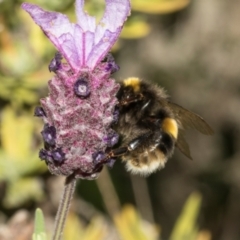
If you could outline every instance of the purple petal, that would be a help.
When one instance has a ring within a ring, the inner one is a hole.
[[[130,12],[130,5],[129,0],[106,0],[106,7],[104,15],[99,24],[96,27],[95,19],[84,12],[83,6],[84,4],[84,0],[76,0],[76,11],[78,24],[70,23],[66,15],[59,13],[46,11],[36,5],[27,3],[22,3],[22,8],[30,14],[36,24],[38,24],[46,35],[52,42],[58,50],[65,58],[75,72],[79,72],[82,67],[88,67],[93,69],[99,61],[101,61],[111,48],[116,41],[121,31],[123,24]]]
[[[113,33],[118,32],[119,28],[122,28],[123,24],[126,20],[127,18],[130,14],[130,5],[129,0],[106,0],[106,6],[104,15],[100,21],[95,32],[96,32],[95,40],[95,44],[99,42],[103,37],[105,35],[105,31],[107,30]]]
[[[78,72],[80,68],[86,64],[86,59],[90,51],[91,51],[94,37],[94,33],[88,32],[84,33],[80,26],[76,24],[70,23],[66,15],[59,13],[46,11],[39,7],[33,4],[23,3],[22,8],[28,12],[31,16],[35,22],[35,23],[39,25],[46,35],[52,42],[58,50],[64,57],[75,71]]]
[[[84,11],[84,0],[76,0],[76,11],[77,21],[79,25],[80,25],[84,32],[90,31],[91,32],[95,32],[96,26],[96,21],[94,17],[90,16],[86,13]]]
[[[93,69],[97,64],[99,61],[103,60],[103,59],[106,55],[117,40],[118,37],[121,31],[121,27],[117,32],[113,33],[112,33],[107,30],[106,30],[105,34],[98,44],[94,46],[87,60],[87,66],[88,66]]]
[[[114,44],[120,34],[124,22],[130,14],[130,5],[129,0],[106,0],[106,7],[104,15],[97,27],[95,33],[94,46],[87,61],[87,65],[93,68],[98,62],[102,60],[102,57],[106,55]]]

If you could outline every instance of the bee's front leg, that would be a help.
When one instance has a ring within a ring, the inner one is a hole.
[[[99,158],[99,162],[96,164],[96,168],[98,168],[105,164],[112,160],[110,159],[115,159],[119,157],[123,156],[133,151],[142,146],[146,141],[153,133],[150,131],[137,137],[132,140],[125,146],[110,150],[110,151],[103,155],[102,154],[102,159]]]

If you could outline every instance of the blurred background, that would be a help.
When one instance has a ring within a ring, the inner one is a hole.
[[[116,239],[133,240],[137,239],[188,240],[240,240],[240,111],[240,28],[240,1],[214,0],[132,0],[132,14],[124,28],[120,39],[113,50],[113,56],[122,69],[114,76],[118,81],[131,76],[136,76],[165,88],[173,101],[201,115],[214,128],[215,136],[207,137],[195,131],[188,131],[186,137],[190,145],[193,161],[186,158],[177,150],[164,169],[146,178],[131,175],[126,172],[122,163],[117,162],[112,169],[105,169],[97,181],[79,181],[64,235],[64,239]],[[39,206],[44,214],[48,233],[53,232],[53,223],[64,182],[63,178],[50,175],[44,163],[39,160],[38,151],[42,144],[40,133],[43,124],[40,120],[33,117],[34,108],[39,104],[39,99],[47,95],[47,82],[53,75],[48,72],[48,65],[55,53],[55,49],[26,13],[20,8],[21,0],[0,0],[0,240],[14,240],[32,239],[34,211]],[[69,16],[71,20],[75,21],[74,0],[28,0],[46,9],[63,12]],[[87,0],[85,8],[93,15],[100,17],[104,8],[104,0]]]

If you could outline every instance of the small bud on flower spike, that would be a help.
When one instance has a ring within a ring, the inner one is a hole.
[[[118,143],[119,137],[120,136],[116,133],[111,133],[106,137],[104,139],[107,143],[109,147],[113,147],[114,145]]]
[[[50,145],[50,146],[54,146],[55,145],[56,135],[56,130],[54,126],[48,126],[47,123],[44,127],[43,131],[41,132],[44,142]]]
[[[62,56],[58,51],[55,55],[55,56],[51,61],[49,65],[49,71],[51,72],[55,72],[56,74],[56,71],[60,69],[61,65]]]
[[[58,52],[49,65],[49,71],[56,73],[49,82],[49,95],[40,100],[41,106],[35,110],[35,116],[42,117],[45,125],[42,133],[45,149],[41,149],[39,153],[40,159],[45,160],[51,173],[58,175],[71,176],[75,178],[92,179],[97,178],[102,168],[102,160],[109,145],[114,145],[118,140],[118,135],[112,133],[111,124],[118,119],[115,109],[117,102],[116,95],[120,86],[111,78],[111,74],[119,70],[119,66],[115,63],[113,57],[108,53],[119,36],[124,23],[130,13],[130,5],[129,0],[106,0],[106,6],[104,15],[97,25],[95,18],[88,15],[84,10],[84,0],[76,0],[76,7],[77,23],[71,23],[66,15],[55,12],[46,11],[36,5],[28,3],[23,3],[22,8],[29,13],[37,25],[39,25],[44,33],[55,46]],[[108,165],[112,165],[114,160],[109,159]],[[67,62],[62,62],[63,57]]]
[[[94,160],[96,164],[101,163],[101,160],[104,159],[105,155],[104,152],[100,151],[94,153],[92,154],[93,162]]]
[[[65,157],[65,155],[60,148],[58,148],[52,152],[52,156],[54,160],[55,161],[59,163],[62,163],[64,161]]]
[[[75,82],[74,87],[74,91],[77,96],[81,98],[85,98],[89,96],[90,92],[89,85],[87,79],[88,78],[82,77],[81,77]]]
[[[41,149],[39,152],[39,157],[41,160],[45,160],[48,164],[48,162],[52,162],[53,159],[51,153],[48,151],[44,149]]]
[[[109,53],[106,57],[105,60],[108,64],[107,65],[106,70],[111,72],[112,74],[118,71],[119,71],[120,67],[115,63],[113,56]]]
[[[38,117],[42,117],[46,116],[45,112],[44,112],[43,108],[38,106],[39,107],[36,107],[34,112],[34,116]]]

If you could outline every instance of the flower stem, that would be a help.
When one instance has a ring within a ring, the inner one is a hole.
[[[55,220],[55,225],[54,232],[52,240],[60,240],[62,236],[63,231],[66,220],[67,214],[68,214],[71,202],[75,188],[76,184],[76,179],[71,176],[70,176],[66,178],[64,189],[61,201],[60,202]]]

